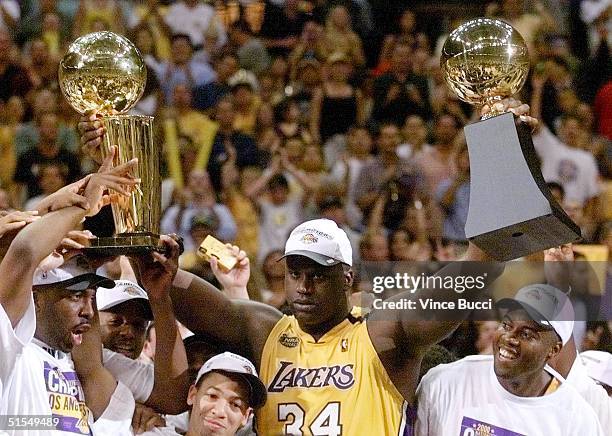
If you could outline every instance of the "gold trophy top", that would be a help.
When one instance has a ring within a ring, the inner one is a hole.
[[[445,79],[450,89],[462,100],[468,103],[481,106],[485,104],[491,105],[497,101],[513,95],[519,91],[525,83],[529,69],[529,60],[527,47],[521,35],[510,25],[500,20],[484,18],[477,18],[464,23],[450,33],[442,49],[441,64]]]
[[[70,45],[59,66],[59,83],[63,94],[74,109],[82,114],[90,110],[96,110],[103,115],[122,114],[132,108],[143,94],[146,81],[146,67],[143,59],[137,48],[126,38],[112,32],[103,31],[88,34],[78,38]]]

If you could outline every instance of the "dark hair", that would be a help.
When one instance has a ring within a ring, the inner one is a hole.
[[[171,36],[171,42],[173,43],[177,40],[183,39],[187,41],[192,49],[193,49],[193,43],[190,36],[188,34],[182,33],[176,33]]]
[[[249,35],[253,35],[253,31],[252,31],[250,26],[245,20],[241,19],[231,25],[230,30],[238,31],[249,34]]]
[[[287,180],[284,175],[280,174],[277,174],[272,177],[268,183],[268,187],[269,189],[273,189],[278,187],[282,187],[288,190],[289,186],[289,185]]]

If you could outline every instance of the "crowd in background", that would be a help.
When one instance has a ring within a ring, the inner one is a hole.
[[[148,68],[147,88],[132,112],[155,116],[155,141],[163,150],[162,233],[177,233],[186,240],[180,266],[214,282],[209,265],[195,254],[207,234],[239,246],[249,254],[253,268],[251,298],[287,310],[284,297],[284,264],[278,260],[290,230],[306,219],[323,217],[335,220],[351,239],[355,262],[456,260],[466,246],[464,229],[469,199],[469,158],[461,128],[478,117],[476,109],[458,100],[447,87],[439,63],[441,47],[449,31],[463,20],[484,14],[510,22],[523,36],[529,48],[532,69],[518,98],[528,104],[541,126],[533,135],[544,177],[566,212],[581,228],[585,244],[600,244],[612,251],[612,82],[610,5],[608,1],[472,2],[468,8],[458,2],[351,0],[269,0],[258,10],[254,2],[78,0],[1,0],[0,5],[0,210],[32,210],[42,198],[92,170],[94,163],[81,153],[76,126],[79,116],[61,95],[57,73],[59,61],[74,38],[92,31],[109,30],[125,35],[139,48]],[[471,339],[452,350],[461,355],[490,351],[490,322],[467,324],[458,336]],[[604,321],[587,323],[582,349],[612,349],[610,327]],[[90,229],[98,236],[108,232],[108,216]],[[355,284],[356,292],[369,290],[365,279]]]

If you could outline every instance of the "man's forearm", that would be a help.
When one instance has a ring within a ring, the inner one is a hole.
[[[178,331],[170,297],[167,296],[163,298],[150,300],[157,334],[156,341],[156,357],[154,367],[154,385],[153,390],[146,403],[147,406],[152,407],[162,413],[176,414],[181,413],[187,408],[186,401],[189,388],[188,366],[186,354],[182,340]]]

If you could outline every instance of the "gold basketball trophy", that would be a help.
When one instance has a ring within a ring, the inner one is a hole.
[[[115,229],[115,236],[94,239],[86,254],[98,256],[125,254],[139,254],[155,250],[164,251],[160,245],[159,230],[161,211],[161,182],[160,167],[161,151],[153,142],[153,116],[125,115],[137,102],[142,95],[146,84],[146,66],[138,50],[127,38],[108,31],[86,34],[74,41],[69,47],[59,66],[59,81],[62,92],[73,108],[82,114],[94,109],[103,115],[102,121],[106,129],[102,147],[103,156],[107,156],[112,144],[118,147],[113,164],[119,165],[138,157],[137,177],[141,178],[141,185],[128,199],[112,204]]]
[[[500,113],[493,111],[493,104],[518,92],[526,81],[529,69],[529,58],[526,44],[520,34],[510,25],[500,20],[477,18],[462,24],[449,35],[442,50],[441,65],[448,87],[463,101],[480,106],[487,104],[492,110],[479,122],[466,126],[464,130],[470,159],[470,192],[469,209],[465,229],[467,238],[497,260],[510,260],[538,251],[581,239],[580,230],[557,204],[547,187],[540,170],[539,162],[532,142],[530,129],[526,124],[516,121],[512,112]]]

